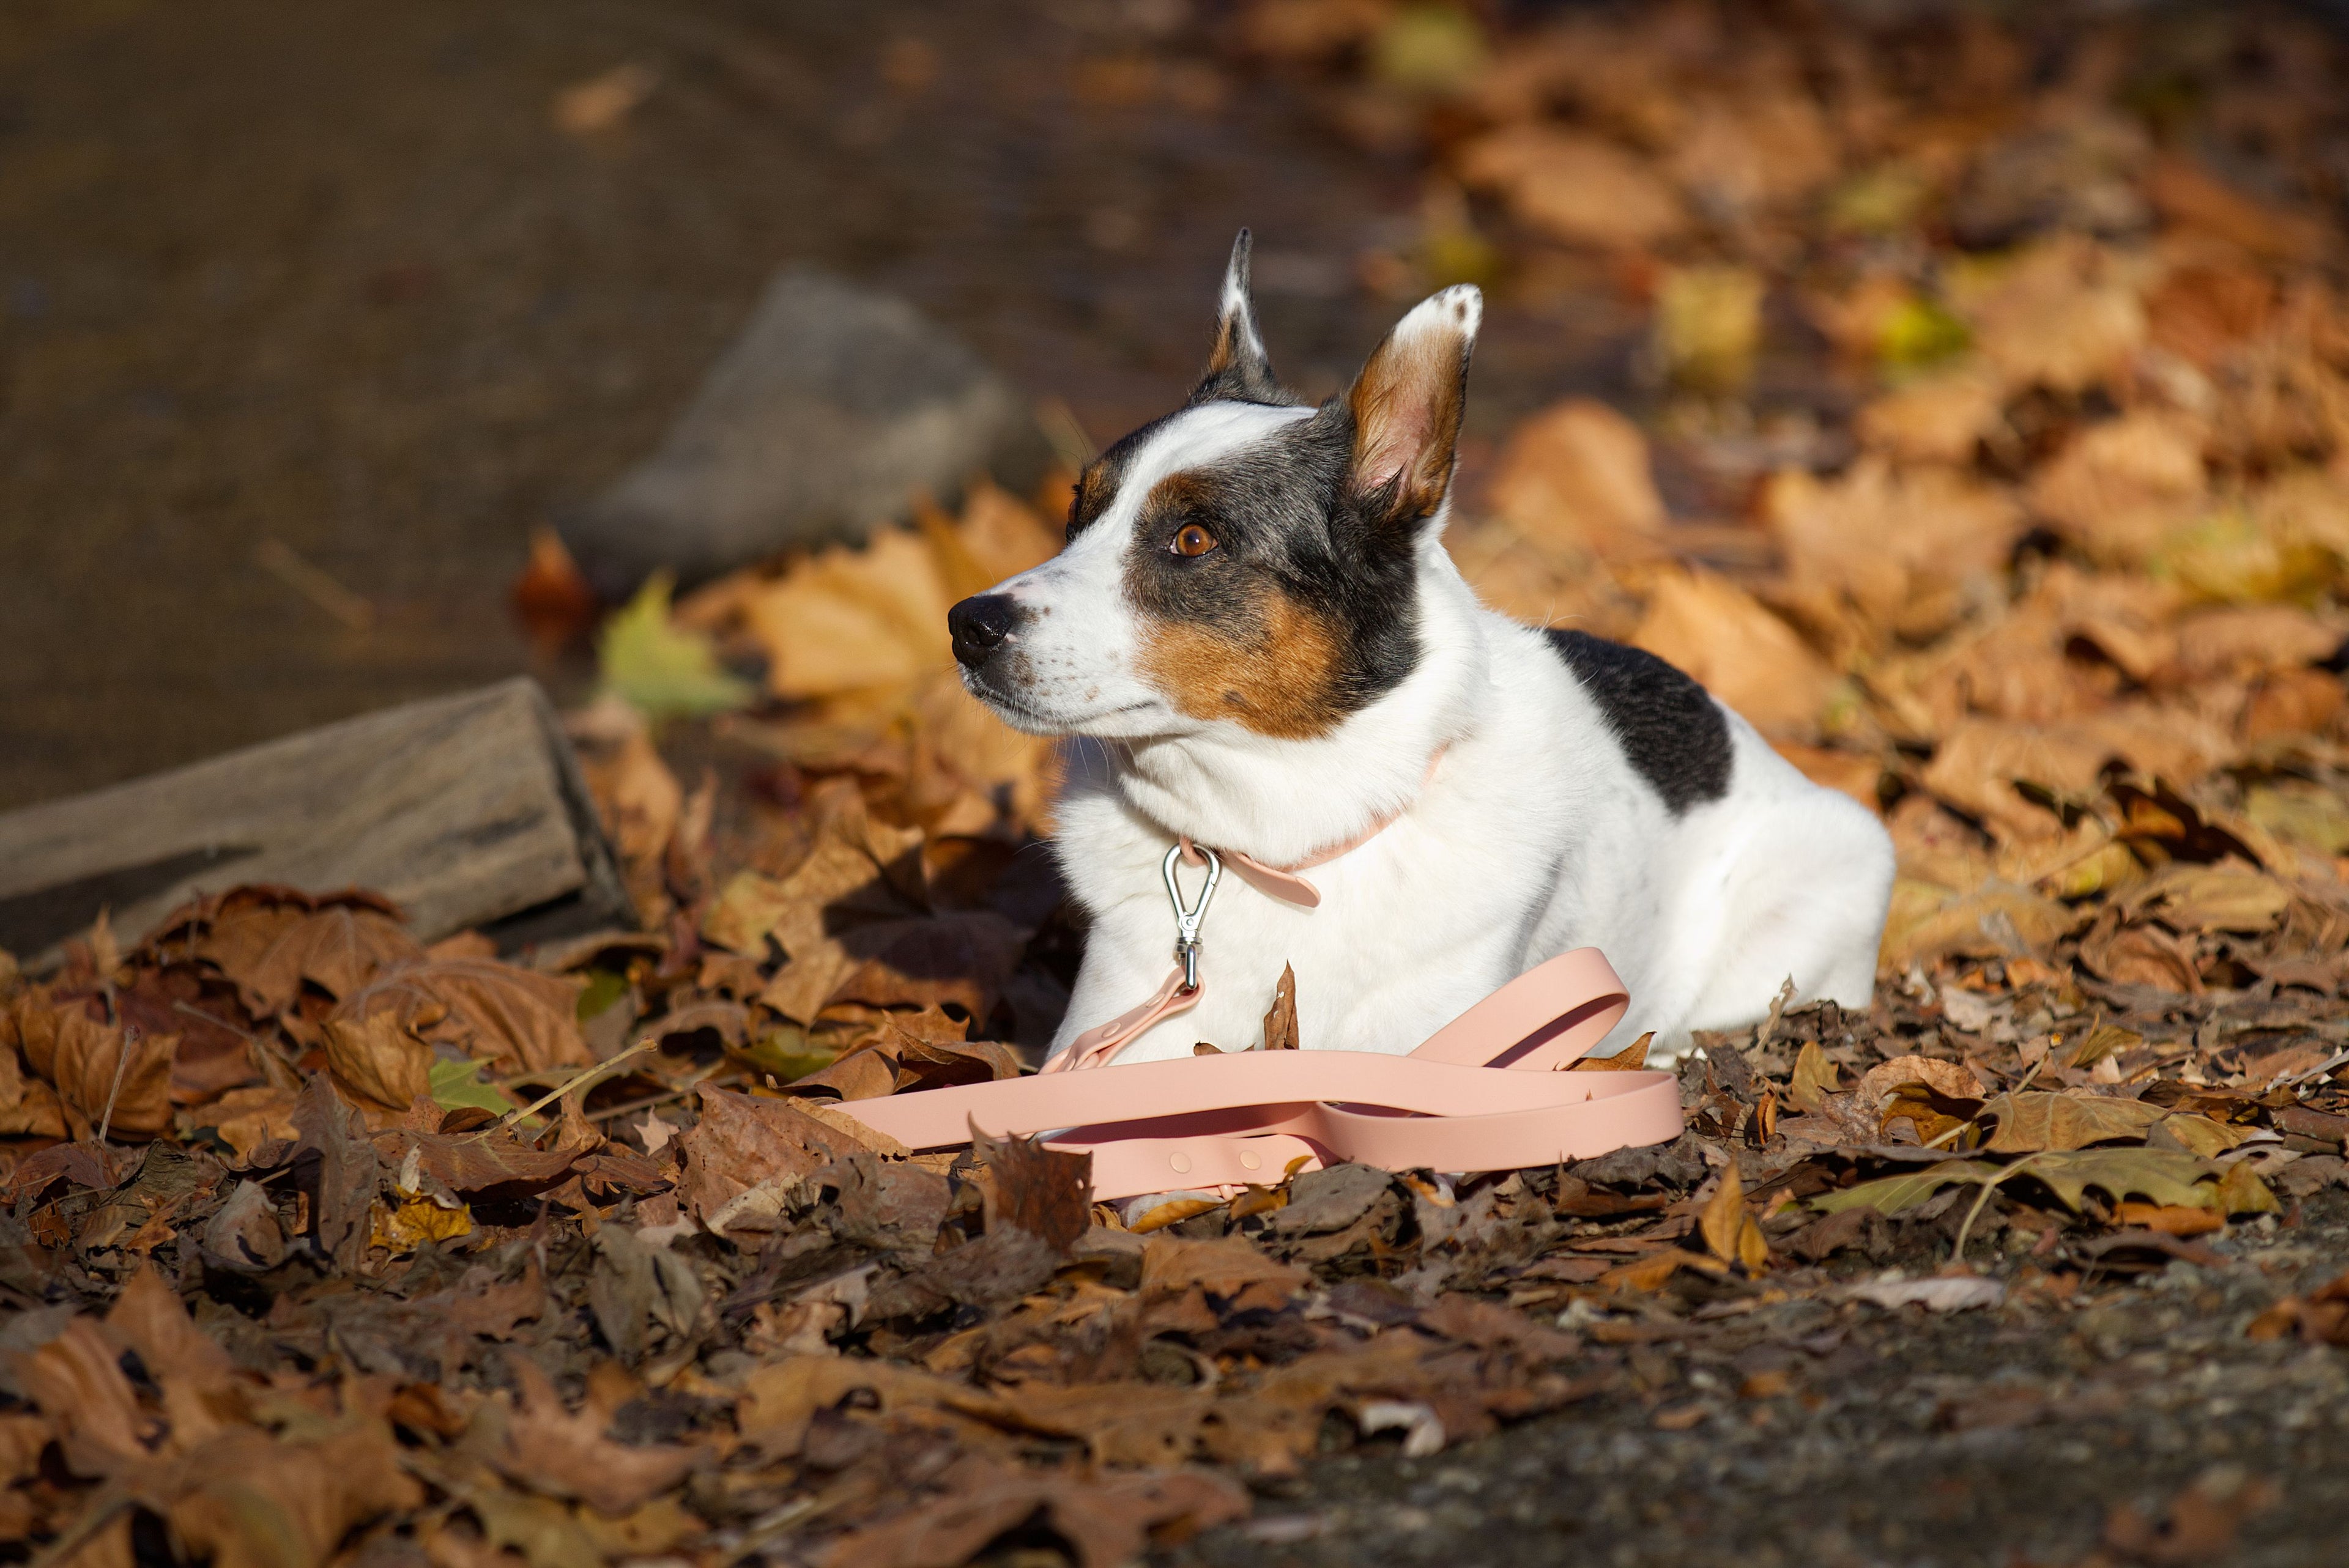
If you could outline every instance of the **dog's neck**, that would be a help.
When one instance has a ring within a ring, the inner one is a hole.
[[[1423,545],[1417,583],[1419,660],[1400,684],[1321,737],[1301,740],[1271,738],[1227,724],[1184,736],[1121,743],[1107,748],[1111,784],[1130,806],[1163,828],[1209,846],[1243,851],[1273,865],[1290,865],[1366,833],[1410,807],[1429,781],[1430,764],[1439,751],[1471,734],[1478,719],[1477,694],[1488,684],[1489,655],[1477,602],[1435,538]]]

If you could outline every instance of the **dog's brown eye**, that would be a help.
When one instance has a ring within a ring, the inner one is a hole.
[[[1177,531],[1172,542],[1173,551],[1179,555],[1189,557],[1201,556],[1216,548],[1216,542],[1212,534],[1203,527],[1195,523],[1186,525]]]

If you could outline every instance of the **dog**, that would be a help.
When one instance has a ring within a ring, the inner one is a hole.
[[[1177,922],[1168,896],[1180,841],[1302,873],[1320,897],[1312,909],[1226,878],[1195,931],[1196,1006],[1145,1028],[1114,1057],[1124,1063],[1257,1047],[1284,969],[1291,969],[1300,1045],[1404,1054],[1469,1006],[1546,957],[1586,944],[1602,949],[1628,985],[1630,1010],[1595,1054],[1615,1053],[1652,1030],[1651,1057],[1684,1055],[1693,1031],[1753,1024],[1791,979],[1794,1001],[1868,1006],[1895,866],[1889,836],[1868,809],[1805,778],[1738,716],[1664,660],[1578,631],[1528,628],[1480,603],[1443,546],[1469,364],[1483,310],[1476,288],[1447,287],[1402,315],[1342,396],[1312,407],[1276,382],[1251,299],[1247,231],[1231,252],[1209,366],[1183,407],[1123,438],[1082,471],[1059,555],[951,608],[948,626],[966,689],[1016,729],[1073,740],[1053,841],[1071,893],[1092,919],[1081,970],[1051,1055],[1166,986]],[[1189,870],[1177,896],[1195,900],[1204,872]]]

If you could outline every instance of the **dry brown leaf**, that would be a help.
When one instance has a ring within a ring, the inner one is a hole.
[[[264,1016],[291,1008],[306,981],[337,999],[348,996],[385,967],[419,957],[422,950],[395,918],[377,909],[337,904],[305,913],[266,904],[233,906],[213,923],[195,952],[237,985],[241,999],[254,1015]]]
[[[1699,1230],[1712,1253],[1725,1264],[1738,1262],[1740,1236],[1748,1220],[1744,1202],[1744,1184],[1734,1161],[1723,1168],[1715,1191],[1700,1215]]]
[[[567,1411],[551,1380],[529,1357],[513,1354],[508,1361],[519,1396],[504,1419],[502,1441],[490,1456],[498,1468],[516,1480],[554,1496],[581,1501],[607,1516],[625,1514],[682,1480],[703,1457],[695,1449],[674,1445],[618,1444],[605,1435],[606,1420],[589,1406],[575,1413]]]
[[[1913,381],[1865,405],[1855,417],[1855,432],[1864,446],[1899,459],[1936,463],[1965,464],[1972,460],[1979,442],[1997,430],[2002,419],[2002,393],[1998,377],[1980,366],[1970,366]]]
[[[987,1475],[965,1491],[841,1541],[825,1560],[827,1568],[958,1568],[988,1542],[1023,1522],[1039,1517],[1074,1550],[1079,1568],[1110,1568],[1138,1560],[1158,1531],[1178,1537],[1247,1516],[1251,1505],[1240,1484],[1206,1472],[1178,1471],[1086,1481],[1008,1472]]]
[[[1912,1054],[1878,1064],[1861,1078],[1855,1092],[1858,1104],[1872,1110],[1906,1083],[1920,1083],[1952,1100],[1979,1098],[1984,1089],[1978,1077],[1967,1066]]]
[[[546,974],[488,959],[449,957],[420,960],[382,972],[336,1006],[334,1017],[360,1023],[384,1013],[423,1041],[450,1045],[466,1054],[493,1063],[502,1073],[587,1065],[593,1061],[576,1016],[582,982],[570,976]]]
[[[1950,469],[1897,469],[1878,459],[1864,459],[1839,480],[1823,481],[1797,469],[1775,475],[1763,497],[1762,514],[1784,550],[1791,576],[1839,592],[1880,626],[1893,626],[1914,601],[2001,572],[2024,526],[2021,511],[2008,497]]]
[[[1826,1057],[1816,1041],[1806,1041],[1798,1052],[1792,1074],[1788,1099],[1797,1111],[1808,1113],[1818,1109],[1827,1096],[1837,1092],[1840,1086],[1840,1070]]]
[[[175,1461],[162,1476],[149,1478],[141,1490],[161,1501],[175,1541],[218,1568],[321,1568],[352,1527],[388,1511],[419,1507],[423,1489],[407,1474],[389,1427],[379,1415],[352,1410],[329,1426],[279,1439],[255,1427],[231,1427]]]
[[[2130,891],[2120,905],[2127,918],[2138,919],[2149,911],[2179,931],[2263,932],[2276,925],[2292,903],[2292,889],[2262,871],[2230,860],[2209,866],[2174,865]]]
[[[296,1096],[293,1090],[269,1087],[233,1089],[206,1106],[194,1115],[195,1126],[210,1126],[240,1158],[249,1157],[254,1150],[271,1140],[294,1140],[298,1135],[291,1118]]]
[[[1014,1227],[1040,1239],[1056,1251],[1067,1253],[1092,1224],[1091,1152],[1068,1152],[1047,1148],[1040,1138],[991,1140],[983,1136],[973,1140],[973,1153],[986,1164],[982,1186],[987,1226],[990,1233],[1001,1226]]]
[[[2075,1150],[2111,1140],[2141,1140],[2149,1128],[2168,1115],[2161,1108],[2133,1100],[2063,1092],[2030,1091],[1999,1096],[1986,1102],[1982,1115],[1997,1119],[1996,1131],[1983,1148],[1992,1152],[2014,1153]]]
[[[2223,239],[2263,258],[2297,263],[2313,261],[2332,248],[2332,236],[2318,219],[2261,201],[2220,181],[2203,167],[2182,157],[2166,156],[2157,159],[2147,183],[2147,194],[2167,222]]]
[[[2092,972],[2110,982],[2144,985],[2199,995],[2203,989],[2191,942],[2147,926],[2113,926],[2101,922],[2080,941],[2080,959]]]
[[[1649,542],[1666,521],[1665,509],[1652,477],[1646,438],[1636,425],[1609,406],[1590,399],[1570,399],[1532,416],[1514,429],[1488,495],[1493,508],[1526,538],[1582,547],[1608,555],[1621,549],[1626,537]]]
[[[2199,608],[2180,617],[2177,626],[2176,658],[2182,672],[2194,678],[2247,678],[2273,672],[2302,669],[2328,658],[2349,634],[2339,620],[2318,615],[2295,604],[2267,603]]]
[[[744,1191],[771,1181],[791,1181],[871,1145],[805,1113],[804,1109],[786,1099],[761,1098],[705,1086],[700,1090],[700,1119],[677,1140],[684,1164],[684,1191],[692,1212],[705,1222]]]
[[[2191,418],[2155,410],[2128,414],[2082,431],[2033,476],[2026,493],[2032,509],[2096,561],[2126,568],[2143,567],[2178,530],[2195,520],[2206,504],[2209,486],[2202,458],[2203,431]]]
[[[1660,575],[1632,643],[1683,670],[1768,736],[1801,739],[1813,738],[1834,680],[1831,671],[1792,629],[1731,582],[1709,573],[1675,571]]]
[[[1002,1391],[1001,1397],[1024,1423],[1040,1431],[1059,1433],[1084,1439],[1096,1463],[1111,1467],[1165,1470],[1180,1468],[1194,1457],[1206,1416],[1216,1402],[1213,1391],[1205,1387],[1141,1385],[1128,1383],[1061,1386],[1032,1381]]]
[[[1018,1427],[1017,1416],[996,1393],[895,1363],[830,1355],[797,1355],[757,1367],[743,1377],[736,1418],[741,1439],[766,1455],[786,1459],[799,1455],[818,1411],[836,1408],[852,1395],[864,1394],[883,1417],[905,1410],[944,1409],[981,1420]]]
[[[2144,308],[2133,290],[2104,278],[2105,258],[2093,243],[2063,236],[2031,246],[2013,258],[1960,276],[1952,291],[1954,305],[1972,328],[1983,358],[2015,390],[2036,385],[2073,394],[2117,377],[2147,332]]]
[[[0,1028],[0,1136],[31,1136],[64,1139],[68,1134],[62,1104],[52,1087],[26,1072],[13,1040],[14,1027]],[[0,1017],[0,1026],[8,1021]]]
[[[2084,728],[2053,728],[1969,718],[1951,727],[1921,777],[1935,795],[1988,824],[1995,834],[2020,839],[2054,839],[2064,832],[2062,819],[2015,790],[2017,780],[2035,785],[2065,797],[2078,798],[2095,791],[2102,767],[2115,753],[2109,745]]]
[[[1526,125],[1493,131],[1461,149],[1456,164],[1463,181],[1473,187],[1497,191],[1521,222],[1558,240],[1604,249],[1642,249],[1678,234],[1688,223],[1687,214],[1668,184],[1637,156],[1594,137],[1553,128]]]
[[[14,1371],[27,1398],[57,1425],[65,1462],[78,1474],[93,1477],[116,1474],[141,1464],[149,1458],[148,1439],[157,1432],[157,1423],[140,1409],[136,1397],[119,1363],[119,1352],[91,1318],[75,1317],[48,1343],[16,1360]]]
[[[394,1110],[404,1110],[419,1097],[429,1098],[429,1072],[434,1057],[430,1047],[398,1024],[388,1009],[357,1020],[330,1018],[323,1024],[326,1065],[341,1084],[357,1095]]]
[[[15,1017],[26,1061],[53,1084],[63,1105],[81,1114],[93,1126],[105,1121],[111,1134],[151,1139],[171,1128],[170,1074],[178,1035],[129,1037],[135,1032],[92,1017],[89,1005],[71,1000],[60,1006],[42,1006],[28,996],[19,999]]]
[[[1277,985],[1272,1006],[1264,1017],[1262,1027],[1262,1048],[1268,1050],[1300,1049],[1296,1002],[1296,983],[1292,966],[1286,965]]]
[[[2349,704],[2349,695],[2337,676],[2320,669],[2284,670],[2262,679],[2252,691],[2238,726],[2239,736],[2248,745],[2276,738],[2324,734]]]
[[[1645,1068],[1650,1047],[1655,1032],[1651,1030],[1644,1033],[1617,1054],[1603,1057],[1584,1057],[1573,1062],[1570,1070],[1623,1071],[1641,1070]]]
[[[802,561],[783,576],[744,593],[738,607],[747,634],[769,656],[769,689],[785,699],[828,696],[865,688],[905,685],[952,658],[944,617],[952,602],[934,550],[913,531],[892,529],[876,531],[864,550],[832,549]]]
[[[1791,201],[1822,185],[1838,170],[1838,149],[1818,105],[1799,90],[1766,90],[1744,96],[1707,95],[1692,105],[1686,127],[1666,162],[1669,170],[1702,211],[1741,218]]]
[[[654,746],[647,719],[632,706],[616,695],[608,695],[565,720],[566,732],[578,748],[582,769],[605,829],[617,851],[628,891],[641,918],[655,922],[668,906],[663,860],[679,822],[684,804],[684,790]]]
[[[1896,881],[1891,910],[1879,954],[1881,966],[1896,971],[1944,955],[1994,957],[2020,954],[2042,955],[2077,922],[2071,910],[2030,888],[1991,881],[1962,893],[1906,878]]]

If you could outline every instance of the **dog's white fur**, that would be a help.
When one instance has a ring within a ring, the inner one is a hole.
[[[1481,605],[1442,546],[1443,511],[1416,539],[1420,662],[1402,683],[1314,739],[1274,739],[1228,721],[1188,717],[1136,668],[1142,632],[1121,578],[1142,500],[1158,479],[1235,453],[1313,410],[1226,401],[1192,407],[1161,426],[1130,463],[1113,506],[1057,558],[995,589],[1020,604],[1021,689],[971,688],[1019,728],[1079,738],[1058,816],[1057,850],[1074,894],[1093,918],[1080,977],[1053,1049],[1146,998],[1169,973],[1174,928],[1159,867],[1175,835],[1288,865],[1394,818],[1361,847],[1307,873],[1323,896],[1310,912],[1265,895],[1228,872],[1202,927],[1202,998],[1195,1009],[1159,1023],[1119,1055],[1127,1062],[1187,1056],[1198,1040],[1229,1050],[1257,1046],[1283,965],[1294,966],[1302,1045],[1403,1054],[1468,1006],[1544,958],[1579,945],[1600,947],[1628,983],[1632,1006],[1600,1053],[1655,1030],[1657,1056],[1685,1052],[1691,1029],[1733,1027],[1758,1019],[1788,977],[1798,999],[1868,1005],[1894,868],[1889,836],[1866,809],[1805,779],[1739,717],[1724,709],[1734,758],[1727,794],[1676,817],[1627,760],[1598,707],[1540,634]],[[1476,329],[1475,291],[1448,290],[1415,308],[1396,334]]]

